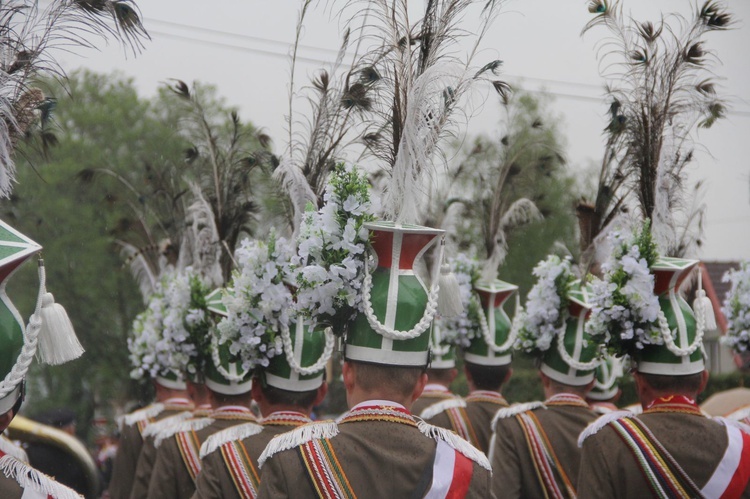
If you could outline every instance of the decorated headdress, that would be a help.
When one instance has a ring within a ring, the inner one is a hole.
[[[445,330],[444,337],[447,341],[460,347],[465,361],[475,364],[491,366],[502,366],[511,364],[511,353],[518,330],[512,326],[511,321],[503,309],[503,305],[512,294],[518,290],[517,286],[496,279],[491,282],[480,280],[480,262],[463,254],[459,254],[449,261],[449,265],[458,282],[463,311],[454,317],[447,318],[439,317],[434,324]]]
[[[227,315],[218,323],[214,346],[215,350],[214,365],[219,373],[230,381],[238,375],[231,373],[220,364],[230,360],[237,366],[238,374],[258,372],[262,381],[271,386],[290,391],[308,391],[318,388],[323,382],[325,367],[332,354],[335,340],[330,328],[325,328],[299,314],[294,299],[293,288],[290,284],[293,275],[292,264],[293,250],[286,240],[271,234],[268,243],[245,240],[236,254],[238,266],[231,284],[232,293],[224,293],[222,300]]]
[[[594,385],[587,395],[587,398],[596,401],[608,401],[617,395],[620,389],[619,382],[624,374],[622,359],[612,356],[605,356],[595,370],[595,378]]]
[[[74,333],[67,315],[63,309],[55,303],[51,294],[46,291],[46,279],[43,262],[39,259],[39,271],[40,285],[36,308],[26,327],[19,313],[6,294],[7,281],[28,258],[41,251],[42,247],[27,237],[0,220],[0,329],[2,345],[0,349],[0,372],[4,377],[0,384],[0,414],[4,414],[14,407],[23,397],[23,383],[34,355],[38,353],[41,361],[50,364],[61,364],[80,357],[83,350]]]
[[[618,356],[629,355],[636,365],[639,372],[663,375],[686,375],[699,373],[704,370],[702,338],[708,323],[710,327],[714,321],[710,302],[700,288],[694,312],[679,294],[679,287],[699,261],[659,256],[651,234],[650,225],[647,221],[629,237],[614,231],[610,237],[615,246],[610,258],[603,267],[603,279],[594,281],[592,294],[593,312],[587,328],[590,333],[604,341],[610,353]]]
[[[538,279],[528,295],[525,311],[522,315],[515,347],[540,359],[540,370],[554,380],[572,386],[581,386],[590,383],[594,378],[594,370],[599,362],[599,343],[585,331],[585,322],[591,310],[589,287],[576,279],[572,272],[570,260],[551,255],[534,268],[533,273]]]
[[[739,268],[726,272],[722,278],[722,282],[729,282],[730,286],[724,299],[722,310],[727,320],[727,331],[722,341],[740,356],[748,357],[750,350],[750,263],[742,262]],[[743,363],[743,367],[747,367],[747,360]]]

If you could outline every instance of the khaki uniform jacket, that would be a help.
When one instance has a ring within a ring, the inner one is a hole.
[[[503,418],[498,418],[490,445],[490,461],[493,469],[492,482],[492,489],[497,498],[535,498],[544,497],[543,487],[537,476],[536,469],[522,426],[513,414]],[[582,405],[553,405],[554,396],[546,402],[547,408],[537,408],[532,411],[539,421],[563,469],[575,489],[580,467],[580,450],[577,444],[579,434],[590,423],[598,417],[585,403],[582,398],[576,397]],[[513,411],[513,406],[506,411]]]
[[[196,491],[191,499],[229,499],[241,497],[235,485],[221,450],[217,449],[206,456],[202,460],[202,470],[196,481]],[[254,463],[257,469],[258,459],[271,439],[275,436],[284,433],[304,424],[300,422],[292,425],[287,423],[283,424],[274,421],[268,422],[262,421],[263,429],[261,433],[246,438],[241,441],[249,457]]]
[[[466,412],[470,423],[476,436],[476,447],[486,454],[489,454],[489,445],[492,435],[491,421],[499,409],[508,407],[508,403],[503,397],[496,393],[492,396],[485,396],[481,393],[475,391],[466,398],[467,403]]]
[[[434,439],[426,436],[416,427],[397,422],[383,421],[358,421],[338,424],[339,434],[329,440],[354,492],[359,499],[379,498],[410,498],[421,482],[429,488],[437,443]],[[275,454],[262,465],[259,498],[273,498],[288,497],[297,499],[318,498],[307,471],[302,462],[298,448],[292,448]],[[490,486],[490,471],[472,461],[473,471],[467,498],[485,499],[491,497]]]
[[[455,395],[446,389],[445,391],[441,390],[431,390],[427,387],[419,398],[412,404],[410,411],[413,415],[418,416],[421,414],[424,409],[440,401],[457,397]]]
[[[142,441],[141,450],[136,464],[134,478],[130,495],[130,499],[141,499],[146,497],[151,475],[156,457],[156,449],[153,435],[144,438],[141,434]],[[163,421],[184,412],[173,408],[165,410],[158,418],[158,421]]]
[[[183,459],[181,451],[175,436],[163,441],[157,450],[155,464],[152,472],[147,495],[147,499],[183,499],[191,497],[195,490],[195,483]],[[196,431],[199,447],[209,435],[238,424],[249,422],[258,422],[252,413],[223,412],[220,407],[210,416],[214,421],[206,427]]]
[[[699,489],[705,486],[723,456],[727,446],[726,430],[723,424],[699,415],[673,412],[675,413],[647,413],[636,417],[651,430],[656,438],[674,458]],[[578,490],[580,498],[630,498],[637,499],[653,497],[652,493],[629,448],[620,438],[612,427],[608,425],[584,440]],[[750,499],[750,486],[741,497]]]
[[[111,499],[129,499],[131,494],[138,461],[143,443],[140,426],[145,426],[148,420],[158,420],[172,413],[163,414],[168,409],[180,410],[165,405],[163,410],[150,418],[144,418],[143,423],[124,424],[120,434],[118,449],[114,459],[111,479],[108,490]],[[140,413],[146,414],[155,406],[152,405],[132,413],[125,417],[132,417]]]

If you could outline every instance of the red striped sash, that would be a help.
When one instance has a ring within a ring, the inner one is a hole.
[[[319,497],[327,499],[354,499],[356,496],[328,439],[320,439],[307,442],[299,447],[301,456],[314,487]]]
[[[242,499],[254,499],[257,495],[260,479],[258,470],[253,461],[247,453],[245,446],[239,441],[224,443],[220,448],[223,458],[236,489]]]
[[[194,482],[201,470],[200,451],[201,443],[198,438],[196,432],[191,430],[180,432],[175,435],[176,442],[184,463],[191,477]]]

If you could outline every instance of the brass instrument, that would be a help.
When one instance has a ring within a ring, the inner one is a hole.
[[[61,451],[82,471],[86,481],[85,485],[86,491],[78,491],[87,498],[96,498],[101,490],[100,475],[94,459],[84,445],[76,438],[58,429],[42,424],[21,416],[15,416],[7,429],[4,433],[12,440],[18,440],[25,443],[35,443],[53,447]],[[48,470],[37,468],[48,475],[55,475]],[[33,462],[29,464],[34,466]]]

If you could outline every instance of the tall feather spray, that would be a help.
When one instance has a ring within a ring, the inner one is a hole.
[[[458,117],[467,94],[474,83],[481,80],[490,80],[497,91],[506,92],[507,85],[493,78],[501,63],[495,60],[478,69],[473,66],[479,44],[496,16],[500,1],[481,2],[466,0],[431,0],[426,3],[424,13],[419,20],[412,22],[407,0],[387,1],[349,0],[342,11],[344,17],[350,14],[351,23],[362,23],[353,33],[365,48],[363,56],[355,61],[354,68],[368,84],[356,87],[361,101],[367,102],[372,114],[362,123],[364,144],[368,151],[377,158],[388,177],[383,204],[384,217],[398,222],[411,223],[420,221],[424,214],[420,212],[426,182],[435,170],[436,156],[444,139],[457,131]],[[460,23],[475,6],[479,11],[479,25],[475,30],[461,29]],[[459,39],[474,40],[468,54],[460,55]]]
[[[15,175],[13,152],[16,141],[25,134],[36,112],[42,112],[45,99],[40,90],[30,87],[33,80],[43,74],[64,78],[64,71],[54,57],[55,49],[70,51],[76,48],[97,48],[97,39],[114,39],[137,52],[148,35],[143,26],[136,5],[129,0],[54,0],[45,8],[40,7],[39,2],[31,0],[11,0],[0,3],[0,31],[2,38],[0,49],[0,197],[9,197]]]
[[[606,174],[613,179],[622,174],[622,181],[614,184],[620,197],[634,193],[642,217],[651,219],[655,239],[665,254],[683,255],[691,250],[689,242],[699,241],[699,236],[685,237],[692,223],[699,225],[702,217],[690,212],[691,208],[687,201],[687,165],[693,160],[693,135],[696,128],[708,128],[725,114],[725,102],[716,94],[711,67],[716,58],[706,47],[705,35],[711,32],[727,30],[733,24],[732,17],[718,1],[708,0],[696,9],[691,19],[673,13],[657,23],[635,21],[623,16],[621,4],[617,1],[595,0],[589,2],[589,11],[596,15],[584,28],[583,33],[600,26],[607,28],[612,36],[599,44],[605,75],[613,82],[607,90],[611,100],[610,115],[611,120],[606,130],[612,151],[607,155],[618,155],[621,166]],[[683,211],[684,217],[676,218],[674,214]]]

